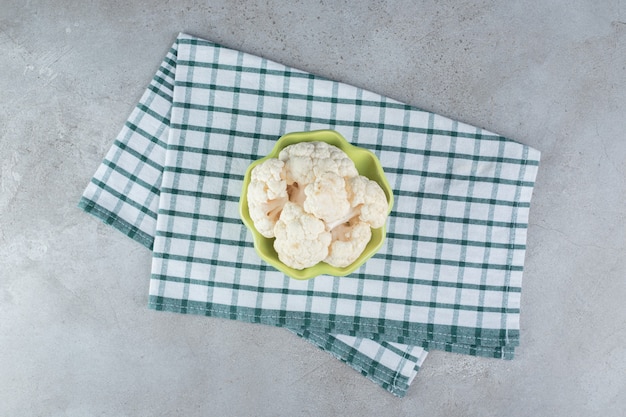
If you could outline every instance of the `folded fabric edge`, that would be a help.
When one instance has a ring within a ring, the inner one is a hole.
[[[400,372],[394,371],[382,365],[375,360],[366,356],[353,347],[346,344],[328,333],[319,333],[306,330],[286,329],[322,350],[330,354],[337,359],[346,364],[382,388],[396,396],[401,398],[405,396],[411,383],[415,377],[424,358],[417,358],[409,376],[402,375]],[[402,360],[410,360],[406,358]]]
[[[124,220],[114,213],[97,204],[97,203],[82,196],[78,204],[78,208],[102,221],[106,225],[111,226],[121,232],[128,237],[149,249],[152,249],[154,238]]]
[[[251,323],[255,323],[293,329],[297,332],[307,331],[312,333],[324,335],[329,332],[325,329],[308,326],[305,330],[300,325],[300,321],[290,323],[289,317],[282,316],[273,321],[253,315],[243,315],[234,313],[229,309],[221,309],[202,303],[187,300],[183,301],[154,296],[149,296],[148,308],[158,311],[164,311],[185,314],[201,315],[219,318],[234,319]],[[378,343],[396,343],[410,345],[416,345],[427,350],[436,350],[489,358],[511,360],[514,356],[515,345],[495,346],[486,346],[430,340],[420,340],[412,343],[404,340],[400,341],[382,340],[379,335],[367,334],[369,335],[356,334],[349,332],[347,336],[357,337],[371,340]]]
[[[365,329],[365,323],[361,323],[361,330],[355,332],[353,327],[343,327],[337,324],[331,328],[323,327],[314,321],[309,319],[307,326],[308,331],[322,332],[329,331],[340,334],[344,334],[356,337],[369,339],[379,342],[390,342],[411,345],[418,345],[424,348],[442,350],[457,353],[462,353],[492,358],[512,358],[512,350],[519,343],[516,339],[507,343],[500,341],[496,344],[476,344],[476,339],[468,339],[463,343],[464,338],[458,337],[454,339],[442,340],[433,339],[433,333],[424,332],[410,340],[405,337],[387,332],[383,335]],[[235,312],[227,306],[191,300],[182,300],[161,296],[151,295],[149,298],[148,307],[155,310],[173,312],[185,314],[193,314],[232,319],[253,323],[292,328],[300,328],[304,320],[304,312],[299,316],[293,312],[288,315],[278,310],[274,316],[258,316],[253,308],[246,311],[242,308]],[[158,279],[153,278],[153,282],[158,282]]]
[[[431,350],[445,351],[446,352],[481,357],[497,359],[510,360],[514,359],[515,346],[509,345],[498,347],[489,347],[474,345],[466,345],[458,343],[431,341],[424,341],[421,345],[424,349]]]

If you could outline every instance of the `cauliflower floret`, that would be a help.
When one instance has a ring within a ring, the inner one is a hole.
[[[295,269],[302,269],[313,266],[324,260],[327,256],[332,237],[330,232],[326,230],[324,222],[320,220],[311,214],[305,212],[298,204],[287,202],[274,229],[275,238],[274,247],[281,262]]]
[[[348,193],[346,189],[346,182],[344,178],[333,172],[327,172],[316,178],[314,182],[305,187],[304,192],[306,198],[303,203],[303,207],[305,211],[312,214],[327,223],[331,223],[343,218],[350,209],[350,203],[348,200]]]
[[[270,238],[274,237],[274,229],[284,205],[288,200],[287,185],[282,175],[283,172],[284,162],[273,158],[265,161],[255,167],[252,171],[247,196],[250,216],[253,221],[256,228],[264,237]]]
[[[335,220],[327,223],[328,230],[331,230],[340,225],[347,222],[356,217],[361,221],[368,223],[373,228],[377,228],[382,227],[385,223],[387,218],[388,204],[386,196],[384,192],[378,183],[361,175],[347,179],[346,188],[350,205],[350,209]]]
[[[345,267],[353,263],[363,252],[370,240],[372,234],[370,225],[366,222],[360,221],[355,217],[348,223],[343,223],[334,228],[331,232],[332,240],[329,250],[329,254],[324,261],[329,264],[336,267]]]
[[[372,228],[378,228],[383,226],[386,222],[388,211],[388,202],[384,192],[378,183],[363,176],[358,176],[350,179],[348,188],[349,190],[349,199],[352,207],[360,207],[359,219],[370,224]]]
[[[318,177],[325,173],[332,172],[342,177],[346,178],[358,176],[358,172],[353,161],[349,158],[347,154],[337,147],[321,141],[314,141],[312,142],[301,142],[287,146],[279,154],[278,159],[285,162],[285,178],[288,185],[297,183],[302,187],[313,182]]]

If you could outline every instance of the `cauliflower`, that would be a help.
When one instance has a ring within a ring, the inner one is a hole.
[[[347,223],[342,223],[331,230],[332,239],[329,250],[329,255],[325,258],[325,262],[336,267],[345,267],[353,263],[363,252],[370,240],[372,234],[370,225],[368,223],[361,221],[355,217]]]
[[[348,199],[348,192],[345,179],[334,172],[327,172],[316,178],[313,183],[306,186],[304,190],[305,198],[303,205],[305,211],[314,215],[328,224],[338,221],[351,209]]]
[[[278,159],[285,162],[285,167],[284,176],[287,184],[290,200],[302,205],[306,198],[304,192],[305,187],[311,184],[318,178],[327,173],[334,173],[340,177],[348,178],[359,174],[353,162],[346,153],[337,147],[321,141],[314,141],[312,142],[300,142],[286,147],[279,153]]]
[[[383,226],[386,221],[388,213],[388,204],[386,196],[384,192],[378,183],[364,176],[358,176],[350,179],[349,189],[350,193],[349,199],[352,207],[360,207],[359,219],[371,225],[372,228],[378,228]]]
[[[386,197],[381,187],[374,181],[360,175],[348,179],[346,189],[350,208],[331,221],[326,223],[328,228],[332,233],[332,240],[329,255],[324,261],[337,267],[344,267],[350,265],[361,255],[371,238],[371,228],[378,228],[383,226],[386,220],[388,206]]]
[[[327,223],[328,228],[331,230],[343,223],[349,222],[352,218],[357,217],[362,221],[367,223],[373,228],[377,228],[382,227],[385,223],[387,216],[388,203],[384,192],[377,182],[360,175],[348,179],[346,189],[348,194],[347,198],[350,208],[344,211],[332,221]]]
[[[387,217],[388,203],[385,193],[377,183],[359,174],[352,160],[339,148],[324,142],[301,142],[286,147],[279,153],[278,158],[270,158],[252,170],[248,194],[248,203],[251,217],[259,233],[268,238],[275,237],[274,246],[282,263],[296,269],[308,268],[323,261],[333,266],[342,267],[350,265],[361,255],[371,238],[371,228],[383,227]]]
[[[359,175],[353,161],[349,158],[347,154],[337,147],[324,142],[316,141],[312,142],[301,142],[285,147],[279,154],[278,159],[285,162],[285,176],[288,185],[297,183],[302,186],[312,183],[317,178],[325,173],[332,172],[344,178],[354,177]]]
[[[331,233],[327,231],[324,222],[313,215],[305,212],[298,204],[287,202],[274,229],[275,236],[274,247],[281,262],[295,269],[301,269],[313,266],[322,261],[327,257],[331,240]]]
[[[285,203],[289,201],[286,182],[282,177],[284,162],[277,159],[271,158],[258,165],[252,170],[247,195],[250,216],[253,221],[256,228],[264,237],[270,238],[274,237],[274,228]]]

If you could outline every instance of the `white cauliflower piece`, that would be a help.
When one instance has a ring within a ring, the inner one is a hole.
[[[313,266],[324,260],[328,255],[329,246],[331,242],[331,233],[326,230],[324,222],[313,215],[305,212],[300,205],[291,202],[287,202],[274,229],[275,238],[274,247],[281,262],[294,269],[302,269]]]
[[[283,172],[284,162],[274,158],[265,161],[257,166],[252,170],[247,195],[250,216],[253,221],[256,228],[264,237],[270,238],[274,237],[274,227],[285,204],[289,199],[286,182],[282,175]]]
[[[345,178],[358,176],[358,172],[353,161],[349,158],[347,154],[337,147],[321,141],[315,141],[311,142],[301,142],[287,146],[278,154],[278,159],[285,162],[285,178],[289,186],[296,182],[300,188],[315,181],[315,179],[326,173],[331,172]]]
[[[331,230],[332,240],[329,250],[329,254],[324,261],[329,264],[336,267],[346,267],[353,263],[363,252],[370,240],[372,234],[370,224],[360,221],[355,217],[348,223],[342,223]]]
[[[346,188],[350,205],[350,210],[349,210],[332,222],[327,223],[328,230],[331,230],[343,223],[345,223],[356,217],[361,221],[368,223],[373,228],[377,228],[381,227],[385,224],[388,213],[388,202],[384,192],[378,183],[363,176],[359,175],[348,179]]]
[[[345,187],[346,179],[359,175],[354,163],[347,154],[337,147],[321,141],[312,142],[301,142],[287,146],[278,154],[278,159],[285,162],[284,175],[287,185],[289,200],[300,205],[308,212],[327,222],[332,222],[343,216],[349,209]]]
[[[306,186],[304,190],[305,198],[303,205],[305,211],[314,215],[328,224],[343,218],[350,209],[350,203],[348,200],[348,193],[346,189],[346,180],[341,176],[333,172],[327,172],[315,178],[314,182]]]
[[[388,202],[384,191],[376,181],[371,180],[364,176],[358,176],[350,179],[348,187],[349,191],[349,199],[352,207],[360,207],[359,219],[370,224],[371,228],[378,228],[383,226],[386,221],[388,213]]]

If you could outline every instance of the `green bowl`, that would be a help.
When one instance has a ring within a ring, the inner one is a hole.
[[[243,222],[252,233],[255,249],[261,258],[280,271],[294,279],[303,280],[310,279],[319,275],[346,276],[357,269],[380,249],[386,236],[386,226],[372,230],[372,236],[364,251],[356,261],[349,266],[340,268],[321,262],[312,267],[299,270],[289,267],[280,261],[273,245],[274,239],[265,237],[256,230],[249,214],[247,198],[247,192],[252,169],[267,159],[276,158],[282,149],[290,145],[301,142],[322,141],[335,146],[344,151],[354,162],[359,174],[377,182],[383,190],[388,200],[388,213],[392,209],[394,201],[392,190],[386,178],[379,160],[373,153],[366,149],[352,145],[342,136],[338,132],[331,130],[319,130],[315,131],[289,133],[279,138],[273,149],[267,156],[252,163],[245,173],[239,205],[240,215]]]

